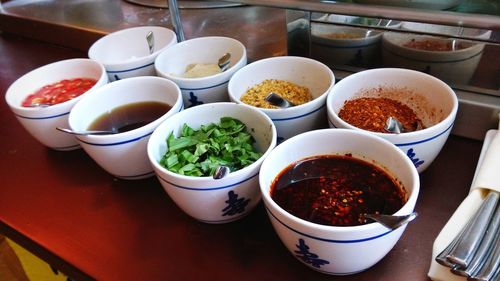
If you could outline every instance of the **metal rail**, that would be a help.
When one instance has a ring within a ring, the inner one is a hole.
[[[468,27],[500,31],[500,16],[462,13],[458,12],[417,9],[398,7],[346,3],[332,1],[317,1],[295,0],[225,0],[223,1],[252,5],[272,7],[317,12],[369,17],[418,22]]]

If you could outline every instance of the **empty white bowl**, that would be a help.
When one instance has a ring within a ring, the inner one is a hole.
[[[69,59],[56,62],[40,67],[29,72],[17,79],[7,90],[5,97],[7,103],[18,120],[31,135],[44,145],[55,150],[70,150],[79,148],[79,145],[74,136],[66,134],[56,130],[56,127],[68,127],[68,118],[70,111],[77,102],[87,94],[104,85],[109,81],[103,65],[95,61],[88,59]],[[91,78],[97,80],[97,83],[85,93],[68,101],[47,107],[25,107],[21,106],[22,102],[30,95],[42,87],[67,79],[74,79],[76,78]]]
[[[346,101],[361,97],[384,97],[396,100],[410,107],[421,120],[426,129],[397,134],[370,132],[389,141],[401,149],[412,161],[419,172],[424,171],[432,162],[438,154],[445,143],[452,129],[458,108],[458,100],[453,90],[444,82],[434,77],[424,73],[412,70],[392,68],[381,68],[358,72],[343,79],[335,85],[327,99],[328,120],[331,127],[338,128],[348,128],[368,132],[352,125],[341,119],[338,114]],[[387,91],[372,91],[380,87],[399,89],[392,94]]]
[[[224,223],[236,220],[248,214],[261,199],[258,183],[259,169],[263,161],[276,145],[276,129],[269,117],[252,107],[233,103],[209,103],[187,109],[173,116],[161,124],[154,132],[149,140],[147,152],[150,161],[162,186],[179,208],[192,217],[200,221],[208,223]],[[182,175],[169,171],[158,163],[168,149],[166,140],[170,133],[178,137],[184,123],[196,130],[202,125],[207,125],[211,123],[220,123],[220,117],[232,117],[241,121],[247,126],[247,131],[256,139],[255,148],[263,154],[257,161],[220,179],[215,180],[210,176],[198,177]]]
[[[159,55],[155,62],[155,67],[158,75],[173,81],[180,86],[183,95],[184,103],[186,108],[205,103],[229,101],[227,89],[229,81],[233,74],[241,68],[247,63],[247,59],[246,48],[242,43],[235,39],[227,37],[200,37],[184,41],[166,50]],[[229,66],[224,72],[208,76],[196,78],[187,78],[181,76],[186,72],[186,67],[191,64],[217,64],[218,60],[226,53],[230,53],[231,57]]]
[[[183,109],[182,98],[179,87],[165,78],[145,76],[147,77],[136,77],[113,82],[86,96],[77,103],[69,115],[69,127],[75,131],[85,131],[100,116],[120,106],[140,102],[159,102],[169,104],[172,108],[159,118],[141,127],[121,133],[105,135],[81,135],[77,137],[83,149],[107,172],[119,178],[126,179],[140,179],[155,175],[146,154],[147,143],[151,134],[157,126],[165,120]]]
[[[114,81],[126,78],[138,76],[155,76],[156,74],[154,66],[154,62],[159,53],[171,46],[177,44],[177,38],[175,33],[170,29],[158,26],[141,26],[120,30],[109,34],[101,38],[92,44],[88,52],[88,57],[102,63],[105,67],[109,77],[109,81]],[[154,37],[154,52],[150,53],[147,41],[145,36],[152,30]]]
[[[335,83],[335,78],[331,69],[321,62],[309,58],[290,56],[280,56],[259,60],[247,65],[234,74],[229,83],[228,90],[231,101],[238,103],[243,103],[240,99],[243,94],[250,88],[259,83],[267,79],[273,79],[284,80],[309,89],[313,99],[307,103],[292,107],[283,109],[273,109],[257,108],[270,117],[276,126],[278,135],[279,142],[283,140],[304,132],[316,129],[327,127],[326,120],[326,108],[325,103],[327,95]]]
[[[289,213],[278,205],[272,198],[270,189],[273,181],[283,169],[295,162],[308,157],[320,155],[330,155],[351,153],[355,157],[372,163],[386,171],[401,183],[407,193],[407,202],[394,215],[405,215],[413,211],[419,192],[419,175],[410,160],[404,154],[388,141],[366,132],[342,129],[324,129],[304,133],[289,139],[277,146],[264,161],[261,167],[259,178],[260,186],[266,209],[272,224],[281,240],[292,255],[307,266],[322,273],[341,275],[352,274],[367,269],[379,261],[391,250],[405,230],[406,225],[391,231],[378,223],[353,226],[330,226],[313,223],[299,218]]]

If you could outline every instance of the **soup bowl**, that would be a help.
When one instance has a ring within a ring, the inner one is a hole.
[[[412,161],[419,172],[424,171],[436,157],[445,143],[452,129],[458,109],[458,99],[453,90],[444,82],[430,75],[413,70],[393,68],[383,68],[363,71],[349,76],[340,81],[332,90],[327,99],[328,120],[331,128],[345,128],[366,131],[350,124],[339,117],[339,112],[347,101],[363,97],[377,97],[388,98],[399,102],[409,107],[423,123],[423,129],[396,134],[395,133],[369,132],[389,141],[402,150]]]
[[[276,129],[270,118],[256,109],[249,106],[232,103],[209,103],[187,109],[173,116],[161,124],[154,132],[149,140],[147,152],[150,161],[160,182],[167,193],[177,205],[181,209],[190,216],[202,222],[218,224],[234,221],[248,214],[261,199],[258,183],[259,168],[262,162],[276,145]],[[211,176],[188,176],[173,172],[161,165],[160,161],[169,148],[166,139],[171,133],[176,137],[180,136],[184,123],[195,130],[211,123],[218,124],[221,117],[231,117],[239,120],[246,125],[246,130],[251,134],[255,141],[254,148],[263,155],[254,162],[236,171],[232,171],[223,178],[215,179]]]
[[[279,142],[301,133],[312,130],[327,127],[326,118],[326,108],[325,104],[327,95],[335,83],[335,78],[332,70],[322,63],[312,59],[301,57],[287,56],[269,58],[256,61],[240,69],[231,79],[228,86],[229,96],[231,101],[242,104],[241,98],[248,89],[268,79],[284,80],[309,89],[313,100],[306,103],[287,108],[270,109],[268,108],[257,108],[270,117],[276,126],[278,135]]]
[[[66,134],[56,130],[56,127],[67,127],[69,114],[74,105],[87,94],[92,92],[107,83],[108,79],[103,65],[95,61],[81,58],[83,59],[69,59],[56,62],[40,67],[29,72],[17,79],[7,90],[5,97],[7,103],[18,120],[29,133],[42,144],[52,149],[64,151],[76,149],[80,147],[78,142],[74,136]],[[23,101],[35,92],[45,86],[64,80],[71,80],[78,78],[88,78],[96,80],[95,85],[81,95],[64,102],[45,107],[41,106],[29,107],[22,106]]]
[[[101,62],[105,67],[110,81],[139,76],[155,76],[156,72],[154,66],[154,62],[158,55],[164,50],[178,43],[175,32],[167,28],[156,26],[141,26],[121,30],[111,33],[101,38],[92,44],[88,52],[89,58]],[[153,33],[154,41],[154,48],[151,54],[148,43],[146,37],[150,31]]]
[[[406,192],[406,202],[394,215],[408,215],[413,211],[419,192],[419,176],[412,162],[398,149],[388,141],[366,132],[344,129],[323,129],[303,133],[285,141],[275,148],[264,161],[260,169],[259,181],[263,199],[270,220],[276,232],[283,243],[292,255],[307,266],[322,273],[341,275],[353,274],[364,270],[374,265],[386,255],[395,245],[405,230],[406,224],[392,231],[377,223],[349,226],[336,226],[314,223],[297,217],[278,205],[271,195],[273,183],[286,167],[305,158],[323,155],[339,155],[352,154],[352,157],[371,163],[388,173],[393,179],[400,182]]]
[[[69,126],[72,131],[85,131],[90,130],[95,122],[103,116],[121,107],[135,105],[139,103],[155,102],[169,105],[170,109],[164,113],[157,114],[153,120],[147,119],[140,121],[146,123],[134,129],[113,134],[99,135],[78,135],[77,139],[82,147],[96,163],[109,173],[119,178],[126,179],[139,179],[149,177],[154,175],[153,169],[150,164],[146,153],[147,143],[155,128],[162,122],[183,109],[182,98],[179,87],[165,78],[147,76],[125,79],[111,83],[88,95],[77,103],[69,115]],[[129,116],[132,109],[128,109],[120,112],[125,116]],[[125,121],[114,124],[115,128],[127,125]],[[139,111],[143,113],[152,110],[148,107],[143,107]],[[115,122],[110,117],[103,121],[110,121],[111,125]]]
[[[173,81],[180,86],[183,95],[184,103],[186,108],[197,105],[214,102],[222,102],[229,101],[227,86],[232,75],[247,63],[247,57],[245,45],[233,38],[212,36],[213,37],[200,37],[184,41],[161,53],[155,61],[155,67],[158,75]],[[222,56],[227,53],[230,53],[230,63],[226,70],[219,73],[210,74],[206,73],[200,77],[194,75],[191,77],[184,77],[188,66],[192,64],[211,64],[214,68]]]

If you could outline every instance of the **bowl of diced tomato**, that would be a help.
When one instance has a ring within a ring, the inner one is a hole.
[[[56,150],[71,150],[80,147],[74,136],[58,131],[56,127],[68,128],[68,115],[73,106],[87,93],[107,83],[108,79],[103,64],[89,59],[79,58],[59,61],[42,66],[27,73],[19,78],[10,85],[5,96],[6,101],[13,113],[26,130],[43,145]]]

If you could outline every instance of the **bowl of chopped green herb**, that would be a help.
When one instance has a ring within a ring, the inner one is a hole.
[[[224,223],[234,221],[248,214],[262,198],[259,191],[258,177],[260,166],[265,158],[276,145],[277,134],[275,126],[269,117],[258,109],[247,105],[225,102],[206,104],[187,109],[176,114],[158,126],[149,139],[147,151],[150,162],[162,186],[178,207],[192,217],[200,221],[210,223]],[[219,167],[228,167],[230,172],[221,178],[213,177]]]

